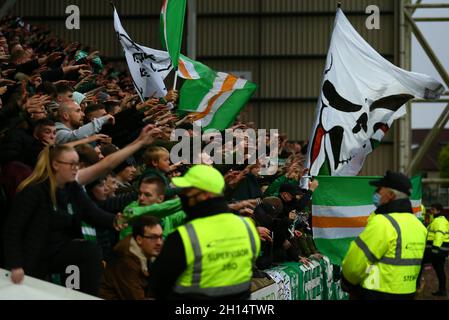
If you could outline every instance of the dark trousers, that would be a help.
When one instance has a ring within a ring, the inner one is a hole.
[[[434,254],[431,259],[431,262],[437,276],[439,284],[439,291],[441,291],[445,292],[446,290],[446,277],[444,267],[445,269],[445,263],[447,255],[439,254]]]
[[[421,262],[421,266],[419,274],[417,280],[417,289],[419,289],[421,285],[421,278],[422,274],[425,264],[430,262],[431,256],[431,249],[426,247],[423,258]]]
[[[446,291],[446,277],[444,268],[446,259],[448,254],[440,254],[442,253],[434,254],[431,252],[431,248],[426,248],[422,262],[420,272],[417,281],[417,288],[421,287],[420,286],[421,277],[424,266],[427,263],[431,263],[436,274],[438,279],[439,285],[439,291]]]
[[[360,291],[359,295],[356,300],[370,300],[368,301],[375,300],[414,300],[415,296],[415,293],[409,294],[391,294],[374,291],[361,288]]]
[[[102,257],[100,248],[93,242],[82,240],[71,240],[51,261],[49,267],[50,273],[57,273],[61,275],[61,285],[65,286],[67,278],[76,274],[73,270],[67,269],[68,266],[76,266],[79,271],[79,290],[87,294],[98,296],[98,293],[102,269],[101,265]],[[73,281],[68,281],[69,283],[73,283]]]

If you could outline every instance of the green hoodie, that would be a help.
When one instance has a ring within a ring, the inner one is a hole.
[[[129,222],[132,222],[137,217],[143,215],[149,215],[157,217],[161,219],[161,224],[163,228],[164,239],[179,226],[183,224],[186,217],[186,215],[182,208],[181,202],[179,198],[174,198],[176,199],[166,201],[161,203],[157,203],[147,206],[139,206],[138,201],[133,201],[124,209],[123,214],[124,218]],[[128,226],[120,232],[120,241],[128,235],[132,233],[132,227]]]

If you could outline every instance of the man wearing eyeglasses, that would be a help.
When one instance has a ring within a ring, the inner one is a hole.
[[[162,248],[163,242],[163,231],[158,219],[152,216],[142,216],[133,221],[133,234],[129,235],[119,242],[114,249],[114,255],[110,263],[106,266],[100,286],[100,296],[105,299],[112,300],[140,300],[150,298],[148,290],[148,266],[159,254]]]

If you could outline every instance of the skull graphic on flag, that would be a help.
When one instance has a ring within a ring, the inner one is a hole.
[[[395,120],[406,113],[405,103],[416,96],[426,98],[436,98],[445,90],[440,83],[425,75],[411,72],[396,67],[373,49],[355,30],[344,15],[342,11],[338,9],[319,98],[315,123],[310,140],[307,159],[310,174],[316,177],[325,163],[329,166],[323,170],[330,175],[347,176],[357,175],[362,168],[365,158],[380,142]]]

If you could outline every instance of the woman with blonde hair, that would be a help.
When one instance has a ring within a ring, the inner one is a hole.
[[[64,286],[66,277],[73,273],[73,265],[79,269],[79,290],[93,295],[97,295],[101,273],[101,254],[96,244],[82,240],[81,229],[81,220],[85,221],[91,225],[119,230],[125,226],[118,223],[121,214],[115,216],[99,208],[88,198],[83,188],[75,181],[79,167],[79,158],[77,153],[71,146],[61,146],[47,146],[41,153],[33,173],[19,185],[17,195],[13,202],[5,224],[4,237],[6,267],[11,270],[11,278],[14,283],[21,283],[25,274],[45,280],[52,274],[60,274]]]

